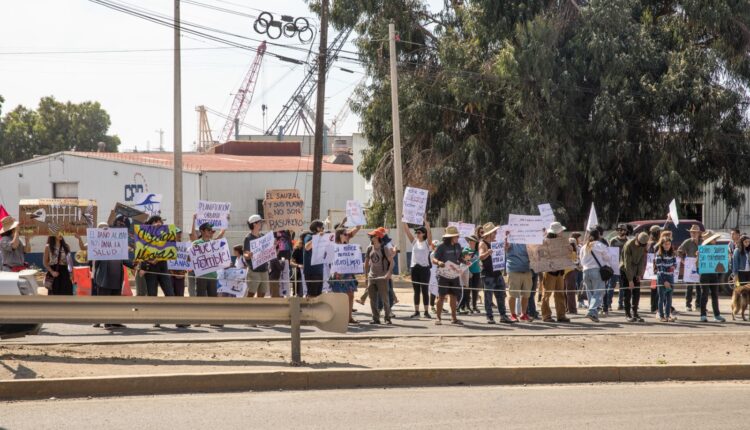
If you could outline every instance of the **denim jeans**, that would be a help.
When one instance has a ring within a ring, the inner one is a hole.
[[[502,276],[493,277],[491,276],[482,276],[482,280],[484,289],[484,305],[487,318],[489,320],[493,319],[492,303],[493,304],[492,298],[494,297],[497,303],[498,311],[500,316],[507,316],[507,312],[505,303],[506,297],[506,287],[504,279]]]
[[[672,300],[674,289],[674,275],[658,275],[657,280],[658,298],[658,312],[659,316],[668,318],[671,316]],[[670,283],[670,288],[665,288],[665,283]]]
[[[165,296],[174,296],[174,291],[173,289],[170,275],[166,273],[148,273],[144,276],[146,284],[148,296],[158,296],[158,286],[160,286]]]
[[[539,280],[538,274],[532,271],[532,289],[526,311],[526,314],[532,317],[536,318],[540,317],[537,311],[536,302],[536,294],[538,290]]]
[[[589,300],[588,313],[589,316],[596,316],[600,305],[601,305],[606,285],[604,281],[601,279],[600,268],[594,268],[583,271],[583,284]]]
[[[612,305],[614,294],[614,290],[616,285],[619,281],[620,277],[618,274],[614,274],[607,282],[605,294],[603,302],[603,309],[606,313],[612,309]]]

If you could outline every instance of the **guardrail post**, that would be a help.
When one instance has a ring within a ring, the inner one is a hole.
[[[291,334],[291,363],[293,366],[297,366],[301,365],[301,298],[295,296],[289,298],[290,308]]]

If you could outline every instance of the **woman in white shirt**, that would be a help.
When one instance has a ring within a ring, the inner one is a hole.
[[[411,266],[410,270],[414,295],[414,312],[410,318],[417,318],[420,316],[419,305],[421,296],[424,309],[424,318],[432,318],[428,312],[429,298],[429,292],[430,270],[432,265],[430,263],[430,245],[432,238],[430,226],[429,222],[425,221],[425,225],[414,228],[414,234],[412,234],[407,224],[403,222],[402,226],[408,239],[412,243]]]
[[[611,262],[607,246],[600,241],[601,235],[599,231],[594,227],[587,232],[587,243],[579,250],[579,258],[583,271],[583,283],[589,300],[587,317],[592,321],[599,322],[597,315],[598,309],[602,303],[604,292],[607,284],[602,280],[600,271],[601,267],[608,266],[612,268],[618,267]]]

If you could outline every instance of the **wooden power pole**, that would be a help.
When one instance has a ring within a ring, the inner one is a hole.
[[[397,62],[395,25],[392,23],[389,24],[389,53],[391,86],[392,108],[393,146],[393,164],[394,168],[395,206],[396,217],[395,224],[395,233],[396,246],[400,251],[398,259],[399,273],[402,274],[406,272],[406,250],[402,247],[403,241],[403,232],[399,225],[400,225],[402,217],[403,191],[403,182],[401,148],[398,91]]]
[[[180,0],[174,0],[174,102],[173,111],[174,119],[174,154],[173,168],[174,176],[174,188],[173,192],[174,204],[174,217],[173,224],[184,230],[187,227],[183,225],[183,189],[181,127],[181,67],[180,44]]]
[[[328,12],[329,4],[329,0],[321,0],[321,22],[318,61],[318,74],[315,128],[313,159],[313,174],[312,197],[311,219],[319,219],[321,210],[321,193],[322,171],[323,143],[325,104],[325,91],[327,59]]]

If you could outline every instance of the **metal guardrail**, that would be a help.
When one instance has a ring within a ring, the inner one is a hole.
[[[103,323],[196,324],[278,324],[291,326],[292,364],[297,365],[301,363],[301,325],[314,326],[324,331],[339,333],[346,333],[348,325],[348,296],[340,293],[330,293],[313,298],[248,298],[244,299],[230,298],[139,297],[59,296],[0,296],[0,323],[8,324],[21,323]]]

